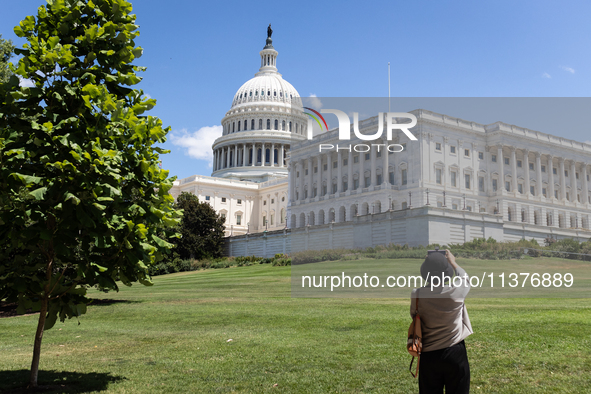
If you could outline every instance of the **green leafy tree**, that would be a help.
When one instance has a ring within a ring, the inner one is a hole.
[[[9,68],[9,61],[13,54],[14,48],[15,48],[11,40],[2,39],[2,35],[0,33],[0,83],[7,82],[9,78],[12,74]]]
[[[176,239],[177,251],[182,259],[192,258],[196,259],[221,257],[223,252],[225,220],[206,202],[200,202],[196,196],[190,193],[182,192],[177,199],[177,208],[183,209],[183,216],[179,228],[180,238]]]
[[[142,91],[129,88],[142,80],[136,73],[145,69],[131,64],[143,51],[133,41],[139,34],[130,3],[124,0],[48,0],[48,5],[39,7],[37,16],[28,16],[15,29],[16,34],[27,39],[28,44],[14,52],[22,56],[15,70],[16,75],[33,81],[34,87],[19,87],[17,76],[11,76],[9,82],[0,87],[0,299],[18,303],[20,314],[28,308],[40,311],[35,339],[29,386],[36,386],[42,336],[56,321],[79,316],[86,312],[88,287],[96,287],[102,290],[118,290],[118,281],[128,286],[137,281],[145,285],[152,284],[146,267],[158,260],[172,245],[166,241],[180,220],[169,192],[173,180],[158,166],[159,154],[168,153],[152,144],[164,142],[168,130],[158,118],[142,115],[155,105],[155,100],[147,99]]]

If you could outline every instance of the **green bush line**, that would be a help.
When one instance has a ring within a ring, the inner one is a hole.
[[[447,245],[433,244],[425,246],[410,247],[406,244],[402,245],[392,244],[384,246],[369,247],[365,249],[348,249],[312,250],[303,251],[292,254],[293,264],[302,264],[325,261],[344,260],[355,260],[363,258],[388,259],[414,258],[423,259],[429,250],[433,250],[437,247],[441,249],[449,249],[456,257],[492,260],[507,259],[520,259],[524,257],[524,249],[527,249],[527,254],[534,257],[552,257],[582,260],[591,260],[590,256],[584,256],[585,253],[591,255],[591,240],[584,242],[579,242],[573,239],[552,240],[545,246],[540,246],[536,240],[527,240],[523,239],[516,242],[498,242],[492,238],[478,238],[463,244],[451,244]]]
[[[271,258],[267,258],[252,256],[228,257],[196,260],[175,258],[173,261],[164,261],[149,267],[149,275],[155,276],[179,272],[202,270],[203,269],[216,269],[234,267],[249,266],[257,264],[270,264],[273,266],[291,266],[291,258],[283,254],[277,254]]]

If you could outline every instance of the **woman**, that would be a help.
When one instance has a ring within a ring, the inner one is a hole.
[[[447,249],[445,255],[437,252],[428,254],[421,268],[421,275],[427,283],[425,287],[413,290],[411,296],[411,317],[415,316],[417,296],[419,299],[418,310],[421,320],[422,336],[422,350],[419,369],[419,389],[421,394],[443,393],[444,386],[446,394],[458,394],[469,393],[470,383],[470,371],[464,339],[473,332],[464,301],[470,287],[466,272],[456,263],[455,256]],[[461,281],[457,278],[453,281],[454,275],[461,277]],[[454,282],[461,285],[454,287]]]

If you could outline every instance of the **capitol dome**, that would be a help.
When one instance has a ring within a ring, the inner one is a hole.
[[[237,91],[232,100],[231,107],[222,120],[223,134],[213,143],[214,159],[212,176],[259,182],[287,176],[286,158],[292,143],[303,140],[307,127],[307,117],[303,111],[300,95],[290,83],[283,79],[276,66],[278,52],[273,47],[271,38],[272,30],[269,29],[266,45],[260,53],[260,68],[253,78],[244,83]]]

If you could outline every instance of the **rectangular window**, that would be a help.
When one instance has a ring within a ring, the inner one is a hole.
[[[484,192],[485,191],[484,188],[484,177],[480,177],[478,178],[479,190],[480,192]]]
[[[297,171],[296,174],[296,178],[299,178],[300,174],[299,176],[299,171]]]
[[[332,194],[335,194],[337,191],[337,185],[335,182],[332,186]]]
[[[566,170],[564,171],[565,177],[566,177],[570,176],[568,174],[568,170]]]
[[[348,183],[347,181],[343,181],[343,186],[342,191],[345,192],[348,190]]]
[[[220,215],[224,222],[226,222],[226,215],[225,213],[221,213]]]
[[[546,197],[547,197],[547,189],[545,188],[543,188],[542,191],[543,196]]]
[[[270,217],[270,225],[274,225],[274,216],[273,213]]]
[[[236,223],[237,225],[241,225],[241,215],[237,215],[236,218]]]
[[[456,176],[457,178],[457,174],[454,170],[454,172],[451,172],[451,185],[454,187],[458,186],[457,185]]]
[[[554,192],[554,196],[557,200],[558,198],[558,192],[556,189]]]
[[[366,161],[370,160],[370,153],[365,153],[365,159]]]
[[[570,193],[568,192],[566,192],[566,200],[569,201],[570,199]]]
[[[323,185],[322,188],[322,195],[326,195],[327,193],[327,185]]]
[[[472,206],[467,206],[467,210],[471,212],[472,210]]]
[[[577,181],[579,178],[579,173],[575,173]]]
[[[553,167],[553,174],[556,175],[557,175],[557,168],[555,167]]]
[[[376,157],[381,157],[382,153],[383,152],[379,151],[376,153]]]
[[[401,207],[403,209],[407,209],[407,202],[402,202]]]
[[[521,160],[517,160],[517,167],[520,168],[522,167],[522,162]]]
[[[497,162],[497,157],[496,155],[492,155],[491,158],[492,162]]]
[[[464,151],[464,155],[465,157],[469,157],[470,155],[470,151],[469,149],[465,149]]]
[[[354,163],[358,163],[359,161],[359,156],[357,155],[358,156],[354,156]]]
[[[389,175],[389,182],[392,186],[394,183],[394,172],[390,172]]]
[[[309,170],[307,169],[305,169],[305,175],[307,176],[309,174]]]
[[[210,196],[205,196],[205,200],[208,201],[210,201]]]
[[[478,158],[479,160],[483,160],[484,158],[484,152],[479,152],[478,154]]]
[[[497,192],[498,187],[498,183],[497,179],[493,179],[492,182],[492,184],[493,192]]]
[[[314,199],[317,195],[317,189],[315,186],[313,189],[313,197]]]
[[[529,163],[529,170],[534,170],[534,163]]]
[[[308,190],[304,190],[304,199],[307,199],[308,197]]]
[[[348,164],[348,159],[343,159],[343,166],[347,166]]]
[[[523,194],[523,186],[520,182],[518,185],[518,192],[521,194]]]
[[[531,195],[535,195],[535,188],[534,186],[530,186],[530,193]]]
[[[547,166],[543,165],[541,167],[541,172],[544,173],[546,172],[546,167]]]
[[[326,171],[327,171],[327,168],[328,164],[324,164],[323,166],[323,170]]]
[[[436,143],[435,150],[437,151],[441,151],[441,143]]]
[[[455,154],[456,152],[456,147],[454,146],[450,146],[450,152],[451,154]]]
[[[440,169],[436,169],[436,183],[438,184],[442,184],[442,170]]]
[[[370,185],[370,177],[365,177],[365,186],[363,187],[368,188]]]
[[[406,185],[407,183],[407,171],[408,170],[404,169],[402,171],[402,185]]]
[[[338,163],[339,162],[335,161],[333,163],[333,168],[337,168],[338,167]]]
[[[318,172],[318,168],[316,165],[314,168],[314,173],[317,173]]]
[[[274,199],[275,198],[271,199],[271,204],[274,204]]]
[[[511,191],[511,185],[509,181],[505,181],[505,187],[506,191]]]
[[[226,203],[226,197],[222,197],[221,200],[222,203]]]
[[[458,205],[456,204],[452,204],[452,209],[454,210],[458,210]]]
[[[267,222],[266,220],[266,216],[263,216],[263,226],[266,226]]]
[[[509,165],[510,163],[509,158],[507,157],[504,158],[504,163],[505,165]]]
[[[353,187],[355,190],[359,188],[359,181],[358,179],[354,179],[353,182]]]
[[[465,174],[465,187],[466,189],[470,189],[471,188],[470,185],[470,174]]]
[[[240,205],[242,204],[242,200],[241,199],[237,199],[237,204]]]
[[[381,185],[383,183],[382,180],[382,175],[380,174],[379,173],[376,177],[377,185]]]

